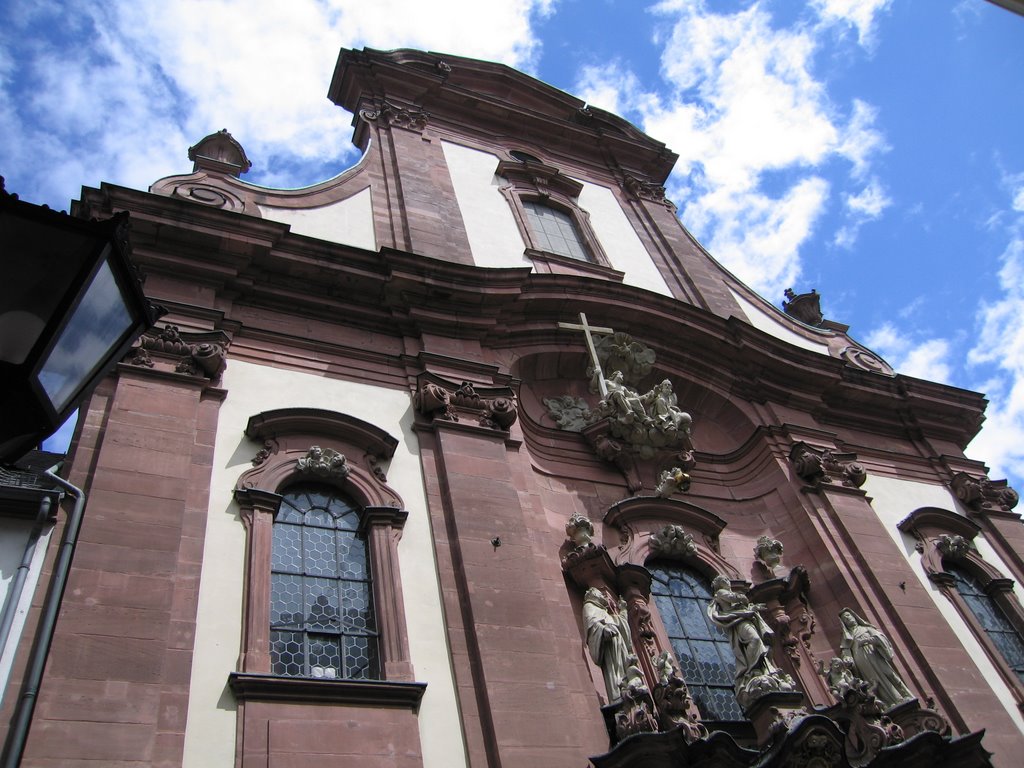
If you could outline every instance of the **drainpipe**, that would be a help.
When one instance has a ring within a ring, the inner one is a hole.
[[[49,480],[68,491],[75,499],[72,510],[67,520],[31,651],[19,699],[15,707],[2,756],[2,768],[17,768],[20,764],[27,739],[46,661],[48,656],[82,521],[86,497],[83,491],[48,470],[45,474]]]
[[[50,496],[45,494],[40,501],[39,510],[35,519],[24,550],[22,559],[15,575],[0,617],[0,656],[5,651],[10,633],[17,611],[24,585],[30,571],[37,544],[43,529],[49,517],[52,504]]]

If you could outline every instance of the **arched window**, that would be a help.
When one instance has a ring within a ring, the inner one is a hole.
[[[955,588],[995,648],[1001,653],[1010,669],[1014,672],[1020,681],[1024,684],[1024,639],[1010,621],[1002,609],[984,589],[974,576],[962,568],[947,564],[944,571],[953,577]]]
[[[703,720],[734,721],[745,721],[734,694],[735,658],[728,639],[708,618],[706,609],[711,599],[710,586],[706,579],[686,568],[656,564],[647,566],[652,576],[651,593],[657,607],[685,681]]]
[[[538,201],[524,200],[522,203],[533,238],[534,248],[583,261],[590,261],[587,248],[573,219],[568,213]]]
[[[284,495],[273,525],[270,610],[270,652],[272,673],[295,677],[358,679],[376,679],[380,677],[371,577],[366,542],[360,534],[361,510],[329,485],[307,484],[290,487]]]

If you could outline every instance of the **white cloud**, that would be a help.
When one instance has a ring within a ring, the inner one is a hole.
[[[646,132],[669,145],[680,157],[667,189],[680,206],[682,219],[721,262],[754,288],[771,297],[796,282],[801,270],[801,250],[829,203],[830,186],[824,181],[823,166],[838,157],[849,161],[854,181],[869,179],[871,159],[887,147],[876,125],[877,111],[864,101],[854,100],[845,121],[828,98],[824,84],[813,75],[813,60],[819,41],[807,25],[783,29],[773,28],[771,15],[759,3],[733,14],[710,13],[703,1],[665,0],[652,9],[671,23],[670,32],[659,37],[663,44],[661,72],[670,89],[666,95],[643,91],[635,75],[617,63],[585,69],[576,87],[590,100],[636,117]],[[879,182],[870,179],[859,193],[848,196],[848,236],[851,244],[860,225],[883,211],[889,200]]]
[[[865,340],[866,345],[883,356],[898,373],[905,375],[937,382],[948,383],[952,380],[951,356],[953,351],[951,343],[946,339],[934,338],[917,341],[905,330],[898,330],[892,323],[886,323],[870,332]]]
[[[844,206],[847,217],[847,223],[842,226],[836,234],[833,242],[838,248],[851,249],[855,243],[860,227],[868,222],[879,218],[892,202],[878,179],[872,178],[867,185],[859,193],[847,195],[844,199]]]
[[[234,0],[131,0],[68,9],[61,4],[36,3],[28,10],[4,12],[11,22],[0,34],[0,127],[5,138],[0,153],[9,187],[31,200],[64,207],[80,186],[105,180],[143,189],[161,176],[191,170],[185,150],[205,135],[225,127],[241,142],[254,165],[254,171],[289,185],[310,184],[341,171],[355,158],[350,142],[350,116],[325,97],[340,47],[421,48],[501,62],[530,70],[541,51],[531,23],[554,8],[553,0],[450,0],[440,3],[388,0],[366,3],[349,0],[294,0],[288,4]],[[54,45],[56,37],[83,41],[82,45]],[[46,179],[35,171],[41,165],[54,170]],[[31,33],[45,24],[47,35]]]
[[[871,47],[874,42],[874,27],[877,17],[891,6],[893,0],[812,0],[812,4],[824,23],[849,25],[857,30],[858,40],[862,46]]]
[[[1024,479],[1024,215],[1008,227],[1009,242],[1001,257],[1002,267],[999,273],[1000,297],[994,301],[982,303],[978,313],[979,331],[975,345],[968,353],[968,363],[977,371],[989,377],[979,386],[988,392],[991,400],[984,429],[969,447],[970,454],[990,463],[993,477],[1009,475]],[[1018,205],[1024,195],[1024,185],[1018,176],[1019,187],[1011,191],[1014,210],[1024,213]]]

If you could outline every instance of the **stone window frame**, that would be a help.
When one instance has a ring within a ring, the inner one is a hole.
[[[613,504],[603,521],[604,525],[619,529],[624,540],[615,564],[621,569],[625,562],[641,567],[648,576],[646,600],[659,647],[671,650],[676,664],[679,665],[663,620],[650,592],[650,565],[663,564],[687,568],[699,574],[709,582],[717,575],[723,575],[735,585],[750,585],[741,578],[739,570],[721,555],[719,549],[719,538],[726,525],[726,521],[713,513],[689,502],[676,499],[662,499],[654,497],[636,497]],[[678,526],[683,533],[692,537],[692,547],[686,547],[667,552],[651,543],[655,536],[668,526]],[[749,720],[739,721],[711,721],[736,737],[753,738],[753,726]],[[693,713],[699,715],[694,704]]]
[[[552,262],[565,266],[589,265],[593,267],[612,269],[611,263],[590,223],[590,215],[578,205],[577,200],[583,189],[583,184],[563,175],[556,167],[540,162],[504,159],[499,161],[494,174],[509,182],[498,189],[508,202],[526,247],[525,255],[533,261]],[[523,204],[524,200],[538,202],[568,215],[572,220],[584,248],[588,252],[589,260],[584,261],[539,248]]]
[[[236,671],[228,679],[237,699],[323,701],[359,705],[403,706],[416,710],[426,686],[415,681],[410,656],[397,548],[408,514],[399,495],[387,484],[383,467],[394,454],[399,442],[381,429],[353,417],[321,409],[297,408],[264,412],[249,419],[245,435],[263,445],[253,460],[253,468],[241,474],[233,493],[246,531],[246,570],[241,651]],[[294,484],[311,480],[337,489],[363,509],[360,530],[365,533],[373,580],[372,590],[377,624],[380,680],[325,679],[274,675],[270,673],[270,614],[271,552],[274,520],[282,499],[281,492]],[[344,470],[325,475],[300,471],[299,460],[307,456],[313,446],[336,451],[346,458]]]
[[[962,515],[941,508],[925,507],[916,510],[899,524],[898,529],[915,537],[923,568],[928,577],[954,606],[958,614],[968,627],[1011,692],[1019,709],[1024,712],[1024,685],[992,640],[956,587],[955,578],[948,568],[952,566],[973,577],[1020,635],[1024,638],[1024,607],[1013,592],[1014,580],[1005,576],[1001,571],[982,557],[973,541],[982,530],[979,526]],[[961,539],[967,546],[958,546]]]

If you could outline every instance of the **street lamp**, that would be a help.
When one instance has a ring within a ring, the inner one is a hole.
[[[134,340],[157,320],[157,313],[145,296],[130,257],[128,213],[120,213],[105,221],[87,221],[25,202],[6,191],[0,176],[0,262],[3,266],[0,281],[0,462],[11,463],[54,432],[80,404],[94,385],[121,359]]]

